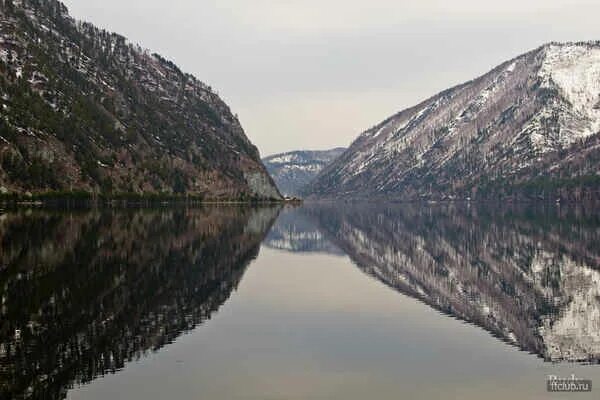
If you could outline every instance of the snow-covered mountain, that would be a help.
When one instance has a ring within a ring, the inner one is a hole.
[[[88,193],[149,194],[184,194],[211,199],[281,198],[260,160],[259,152],[246,136],[236,116],[211,87],[179,69],[175,64],[132,43],[122,36],[99,29],[91,24],[74,20],[61,2],[54,0],[0,0],[0,194],[55,191],[83,191]]]
[[[296,151],[278,154],[267,157],[262,160],[264,164],[280,190],[284,195],[291,196],[298,196],[303,188],[315,178],[322,169],[342,154],[346,150],[343,148],[334,148],[336,149],[321,151]]]
[[[600,155],[600,41],[583,43],[548,44],[504,63],[483,76],[440,93],[411,108],[402,111],[363,133],[341,157],[324,169],[306,191],[310,194],[323,197],[371,197],[375,196],[411,199],[421,198],[484,197],[507,195],[578,198],[598,195]]]

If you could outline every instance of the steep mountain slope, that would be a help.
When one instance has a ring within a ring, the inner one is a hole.
[[[323,171],[307,191],[313,195],[329,197],[345,196],[356,197],[377,196],[410,199],[422,198],[481,197],[507,195],[579,198],[598,195],[600,154],[600,42],[549,44],[504,63],[490,72],[474,80],[447,90],[409,109],[402,111],[362,134],[343,155]]]
[[[56,0],[0,0],[0,191],[21,193],[26,191],[77,190],[90,192],[183,193],[212,199],[279,198],[279,194],[261,162],[258,151],[247,138],[236,116],[211,88],[190,75],[182,72],[173,63],[128,42],[124,37],[98,29],[91,24],[79,22],[70,17],[65,6]]]
[[[322,169],[342,154],[346,150],[343,148],[335,148],[335,149],[323,151],[296,151],[278,154],[264,158],[263,162],[279,188],[284,195],[292,196],[296,196],[300,194],[302,189],[315,178]]]

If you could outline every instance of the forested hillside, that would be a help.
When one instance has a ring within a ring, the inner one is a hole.
[[[91,193],[118,193],[188,195],[209,199],[272,199],[281,197],[261,162],[257,148],[248,140],[237,118],[212,88],[179,69],[175,64],[128,41],[122,36],[99,29],[91,24],[77,21],[70,17],[66,7],[56,0],[0,0],[0,191],[4,193],[37,193],[51,191],[81,191]]]

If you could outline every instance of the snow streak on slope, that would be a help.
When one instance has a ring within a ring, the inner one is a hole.
[[[548,88],[557,87],[563,99],[568,102],[563,109],[552,108],[544,110],[543,115],[551,115],[555,113],[560,115],[559,123],[563,128],[558,139],[562,146],[567,146],[579,139],[587,137],[600,131],[600,48],[589,48],[585,46],[568,46],[550,45],[545,50],[545,58],[540,69],[539,75],[543,80],[543,87]],[[541,128],[537,127],[535,143],[542,147],[539,149],[546,152],[552,149],[539,140],[543,133]]]

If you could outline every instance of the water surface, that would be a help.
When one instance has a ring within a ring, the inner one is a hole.
[[[434,398],[495,399],[598,398],[597,389],[590,394],[549,395],[545,387],[546,375],[586,377],[600,384],[600,220],[594,210],[553,206],[476,207],[467,205],[323,204],[289,208],[212,207],[196,209],[63,211],[33,210],[3,211],[0,217],[0,318],[0,398],[141,399],[430,399]]]

